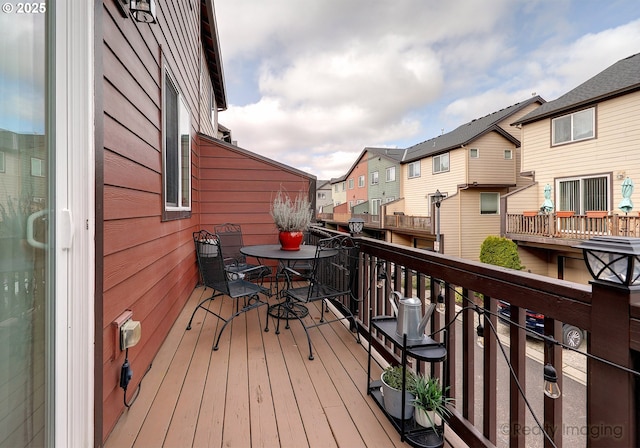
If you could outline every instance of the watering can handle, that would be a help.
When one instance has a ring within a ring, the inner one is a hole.
[[[402,295],[397,291],[393,291],[389,299],[390,302],[393,310],[393,314],[394,316],[398,316],[398,304],[401,299],[402,299]]]

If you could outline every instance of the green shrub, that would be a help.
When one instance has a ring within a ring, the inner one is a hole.
[[[516,244],[511,240],[506,238],[494,236],[489,236],[482,242],[480,253],[480,260],[481,262],[517,270],[521,270],[525,268],[521,263],[518,253]]]

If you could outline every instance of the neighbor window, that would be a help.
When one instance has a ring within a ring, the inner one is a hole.
[[[343,193],[346,189],[346,182],[342,182],[341,184],[342,188]]]
[[[320,192],[319,194],[318,192],[318,199],[326,199],[326,194],[324,192]]]
[[[364,175],[360,175],[358,179],[358,187],[360,188],[365,186],[365,177]]]
[[[513,151],[510,149],[506,149],[508,150],[504,150],[504,159],[507,160],[511,160],[513,157]]]
[[[1,151],[0,152],[0,172],[4,172],[6,171],[5,162],[5,153]]]
[[[569,178],[556,181],[556,190],[558,210],[562,210],[575,211],[576,214],[583,214],[587,211],[605,211],[609,210],[609,205],[608,201],[610,180],[609,176],[594,176],[592,177],[583,177]]]
[[[584,110],[556,118],[552,120],[552,144],[555,145],[593,138],[595,135],[595,107]]]
[[[499,193],[480,193],[480,214],[499,214]]]
[[[339,191],[339,184],[335,184],[334,189],[334,190],[337,194]]]
[[[476,148],[472,148],[468,150],[470,151],[469,152],[470,158],[479,158],[479,150]]]
[[[396,173],[395,166],[391,167],[388,167],[386,170],[386,181],[389,182],[393,182],[397,179],[395,179]]]
[[[449,153],[446,153],[433,157],[433,173],[445,172],[449,171]]]
[[[353,189],[354,187],[354,179],[352,178],[350,179],[348,179],[348,189]]]
[[[164,118],[164,172],[164,206],[166,212],[188,212],[191,208],[191,132],[190,114],[184,100],[171,76],[166,70],[164,78],[164,106],[163,110]],[[189,216],[188,214],[178,213],[165,214],[165,218],[176,218]]]
[[[371,185],[377,185],[379,182],[379,172],[377,171],[375,171],[371,173]]]
[[[408,178],[413,178],[420,177],[420,161],[416,161],[408,164]]]
[[[35,177],[43,177],[45,176],[44,165],[44,160],[37,158],[33,158],[32,156],[31,161],[31,175]]]

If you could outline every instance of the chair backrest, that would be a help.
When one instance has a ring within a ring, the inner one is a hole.
[[[225,267],[224,257],[218,236],[205,230],[201,230],[193,233],[194,240],[199,271],[204,285],[224,294],[229,295],[228,277]]]
[[[239,250],[244,246],[241,226],[237,224],[227,223],[224,224],[214,226],[214,232],[218,237],[221,244],[224,249],[227,264],[231,263],[236,264],[246,263],[246,257]]]
[[[320,240],[317,244],[316,255],[313,268],[312,281],[328,286],[335,290],[344,292],[345,299],[348,294],[354,299],[356,293],[357,267],[359,250],[354,239],[347,235],[339,235],[333,237]],[[329,252],[336,255],[326,257]]]

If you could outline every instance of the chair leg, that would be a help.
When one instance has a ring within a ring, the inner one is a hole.
[[[190,330],[191,328],[192,321],[194,317],[197,310],[201,308],[206,311],[217,316],[217,314],[204,307],[203,304],[209,301],[213,301],[214,299],[220,295],[221,294],[215,294],[215,292],[214,292],[211,297],[208,298],[201,301],[195,308],[193,312],[186,328],[186,330]]]
[[[255,296],[256,302],[253,304],[250,303],[250,297],[249,300],[249,304],[240,309],[233,314],[230,318],[226,319],[219,317],[225,322],[217,335],[213,349],[215,351],[217,351],[219,347],[218,347],[221,336],[224,330],[229,323],[236,317],[243,313],[266,304],[268,308],[268,302],[263,302],[259,300],[259,296],[256,294]]]

